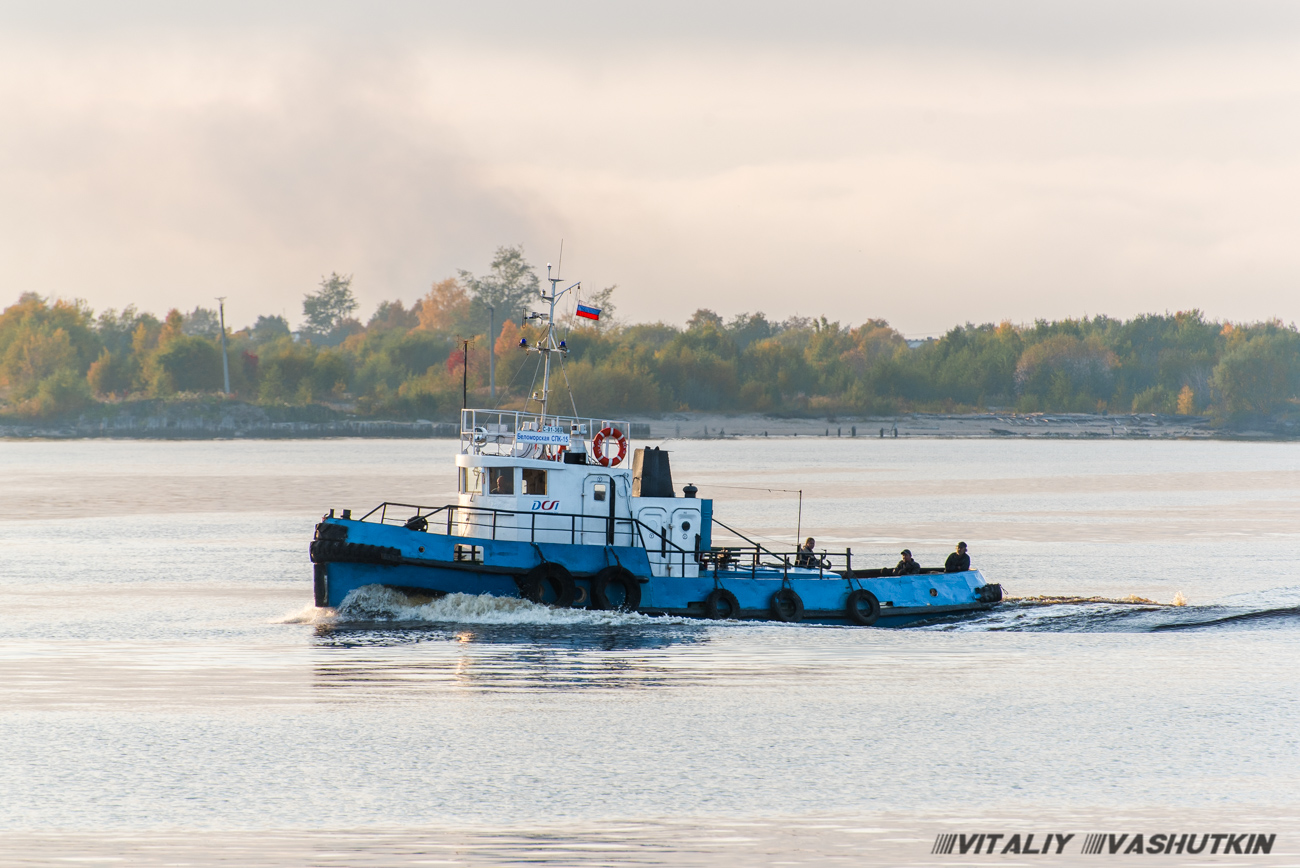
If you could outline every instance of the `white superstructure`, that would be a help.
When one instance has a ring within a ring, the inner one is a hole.
[[[554,321],[556,301],[579,284],[557,291],[558,278],[552,278],[548,267],[550,294],[542,293],[550,312],[528,316],[546,321],[545,337],[534,347],[521,340],[521,348],[544,355],[543,387],[530,398],[541,407],[540,412],[464,409],[461,415],[461,453],[456,457],[459,507],[449,519],[451,532],[459,536],[585,545],[644,547],[655,575],[698,575],[697,560],[683,557],[681,551],[698,552],[701,531],[701,503],[692,497],[678,497],[672,490],[666,457],[657,450],[634,451],[628,421],[549,414],[552,357],[568,355],[565,342],[556,340]],[[645,480],[635,476],[644,468]],[[656,475],[661,462],[664,473]]]

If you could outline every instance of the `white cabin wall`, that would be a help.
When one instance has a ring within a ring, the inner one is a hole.
[[[631,496],[632,476],[630,467],[567,464],[532,459],[462,454],[456,460],[458,475],[464,467],[472,481],[474,469],[483,469],[476,490],[459,493],[459,506],[516,511],[518,515],[497,515],[495,533],[497,539],[532,540],[535,520],[537,542],[570,543],[576,541],[582,544],[602,544],[608,513],[604,503],[589,502],[587,481],[594,476],[611,482],[617,518],[632,518],[665,530],[672,545],[664,546],[646,530],[624,539],[625,530],[619,530],[616,545],[646,545],[653,575],[698,575],[698,566],[693,557],[696,534],[700,533],[701,511],[698,499],[674,497],[654,498]],[[492,537],[492,514],[466,511],[454,525],[456,535]],[[488,468],[511,468],[514,494],[496,496],[486,491]],[[525,493],[523,471],[528,469],[546,471],[546,493]],[[585,522],[567,517],[572,514],[591,518]],[[674,549],[674,545],[687,552],[686,556]]]
[[[682,575],[693,577],[698,575],[698,564],[692,557],[695,547],[695,536],[700,525],[700,508],[697,500],[690,498],[666,498],[634,497],[632,508],[636,518],[649,528],[661,528],[666,530],[669,545],[663,546],[656,535],[652,540],[649,529],[643,531],[646,535],[645,543],[652,570],[655,576]],[[683,523],[688,523],[692,526],[683,537]],[[684,557],[673,545],[688,552]]]
[[[512,468],[514,493],[510,495],[494,495],[486,491],[486,481],[480,483],[477,491],[459,493],[459,506],[516,511],[518,516],[497,515],[496,539],[533,540],[534,515],[536,515],[536,542],[604,544],[604,533],[594,540],[588,526],[597,523],[571,519],[568,515],[608,517],[603,505],[597,509],[595,504],[586,502],[584,491],[587,479],[595,475],[612,481],[617,518],[632,518],[630,493],[632,485],[630,468],[571,464],[543,460],[467,454],[463,453],[456,458],[458,478],[462,467],[472,473],[475,468],[483,468],[482,480],[487,480],[489,468]],[[466,511],[464,519],[454,525],[455,534],[465,536],[491,536],[491,517]],[[524,493],[524,470],[540,470],[546,473],[546,493]],[[615,544],[628,545],[627,532],[622,530]]]

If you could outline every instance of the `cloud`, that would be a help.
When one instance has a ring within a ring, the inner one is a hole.
[[[373,298],[414,292],[469,248],[482,257],[480,237],[517,238],[537,207],[524,191],[496,189],[450,121],[409,111],[400,70],[366,57],[341,67],[312,52],[196,51],[186,45],[138,53],[124,49],[69,55],[6,52],[10,83],[1,97],[8,122],[0,136],[0,180],[7,204],[0,208],[0,251],[15,289],[79,295],[117,305],[137,300],[158,307],[199,303],[218,293],[246,302],[271,300],[295,315],[300,297],[323,271],[358,271]]]
[[[623,316],[683,321],[695,307],[829,315],[851,322],[882,315],[912,334],[938,331],[956,322],[1205,307],[1213,316],[1294,318],[1300,190],[1297,31],[1290,5],[1258,4],[1229,21],[1223,4],[1146,4],[1129,15],[1117,4],[932,4],[824,5],[793,17],[789,7],[661,7],[647,17],[574,3],[550,19],[528,6],[493,7],[497,13],[388,4],[370,17],[356,7],[280,5],[264,16],[238,4],[193,12],[136,3],[117,17],[63,19],[36,6],[12,10],[0,57],[0,262],[11,297],[25,290],[87,298],[96,306],[191,307],[225,294],[234,323],[281,311],[296,319],[302,296],[328,271],[351,273],[367,309],[386,297],[410,300],[458,268],[483,270],[497,244],[523,242],[539,266],[565,241],[565,272],[592,285],[621,284]]]

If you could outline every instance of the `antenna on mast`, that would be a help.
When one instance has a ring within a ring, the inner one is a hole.
[[[560,291],[557,286],[561,281],[557,268],[553,277],[552,265],[548,262],[546,280],[550,285],[550,295],[545,289],[541,289],[541,299],[549,305],[549,313],[527,313],[524,320],[541,319],[546,322],[545,333],[535,346],[529,346],[526,339],[521,339],[520,346],[527,351],[543,353],[544,368],[543,385],[541,391],[533,393],[530,400],[541,402],[543,423],[548,412],[549,404],[549,385],[551,373],[551,356],[556,353],[567,354],[568,350],[564,339],[557,342],[555,334],[555,308],[557,300],[570,291],[580,288],[580,280]]]

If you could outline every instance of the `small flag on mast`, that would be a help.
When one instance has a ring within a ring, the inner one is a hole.
[[[600,309],[581,304],[577,304],[576,309],[576,316],[586,318],[593,320],[599,320],[600,316]]]

